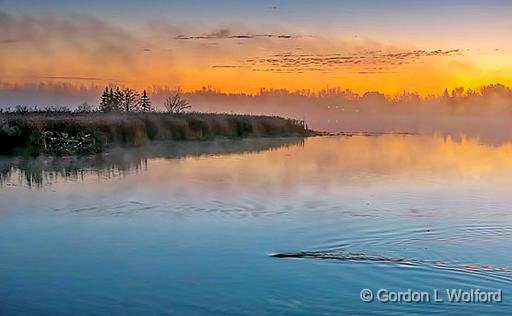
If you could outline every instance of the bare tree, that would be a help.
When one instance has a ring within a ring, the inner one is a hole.
[[[175,113],[173,114],[183,113],[187,110],[191,108],[191,107],[188,101],[182,97],[181,91],[178,90],[173,96],[169,96],[165,99],[164,104],[165,109],[169,113]]]

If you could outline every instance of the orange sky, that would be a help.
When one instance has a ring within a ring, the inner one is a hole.
[[[503,25],[491,24],[492,17],[473,26],[459,22],[450,26],[447,17],[443,23],[448,27],[444,32],[439,24],[426,19],[431,16],[418,16],[419,23],[403,26],[388,19],[370,26],[360,26],[360,36],[350,26],[358,25],[357,18],[344,23],[330,21],[329,28],[322,28],[324,22],[319,18],[306,24],[292,21],[285,23],[280,19],[265,23],[258,20],[240,23],[236,16],[210,21],[191,22],[198,16],[190,16],[190,21],[150,16],[142,20],[110,20],[92,13],[42,14],[4,9],[0,8],[1,27],[8,32],[0,36],[0,78],[5,83],[52,82],[104,85],[111,83],[139,89],[157,86],[180,87],[186,90],[195,90],[208,86],[227,92],[255,93],[261,88],[309,89],[314,90],[337,87],[361,93],[368,91],[379,91],[389,95],[396,95],[404,91],[417,92],[423,95],[440,94],[445,88],[452,89],[459,86],[474,88],[493,83],[512,85],[512,46]],[[473,9],[464,16],[455,16],[462,21],[475,21],[480,11]],[[325,20],[330,15],[325,11]]]

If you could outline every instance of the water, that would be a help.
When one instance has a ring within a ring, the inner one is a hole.
[[[92,159],[2,159],[0,165],[0,315],[132,315],[147,314],[212,315],[283,314],[287,315],[452,313],[506,314],[511,309],[512,281],[511,262],[512,240],[512,144],[488,145],[473,139],[433,136],[386,135],[382,136],[320,137],[303,140],[277,139],[168,144],[138,150],[118,151]],[[400,303],[361,302],[360,291],[367,288],[376,291],[382,288],[396,291],[462,289],[503,290],[503,302],[495,304]],[[294,258],[271,257],[278,252]]]

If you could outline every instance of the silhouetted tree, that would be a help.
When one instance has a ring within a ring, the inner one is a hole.
[[[187,110],[191,108],[188,101],[182,97],[181,93],[182,92],[178,90],[173,96],[168,96],[164,102],[164,106],[167,112],[170,113],[183,113]]]
[[[124,94],[120,89],[119,87],[116,87],[115,91],[112,92],[112,98],[113,106],[119,111],[123,111],[124,109],[123,104]]]
[[[147,94],[146,90],[144,90],[142,95],[140,99],[140,104],[141,110],[145,112],[149,112],[151,109],[151,104],[149,96]]]
[[[82,103],[73,111],[76,113],[90,113],[94,111],[94,107],[87,103]]]
[[[105,112],[106,113],[118,111],[120,110],[119,107],[120,102],[118,98],[120,96],[116,93],[120,92],[118,88],[117,88],[115,93],[112,88],[107,87],[103,93],[101,97],[100,106],[99,108],[101,112]]]
[[[139,108],[139,94],[135,91],[131,89],[127,88],[126,88],[121,91],[120,98],[120,102],[121,108],[123,111],[130,112],[137,111]]]
[[[45,106],[42,110],[43,112],[48,113],[69,113],[72,111],[66,106]],[[36,106],[35,108],[34,106],[33,112],[39,112],[39,111]]]
[[[462,87],[456,87],[456,88],[452,90],[452,97],[462,97],[464,93],[464,88]]]
[[[101,97],[100,102],[100,110],[103,112],[108,112],[110,111],[109,106],[109,98],[110,100],[109,90],[107,86]]]
[[[15,108],[15,112],[21,114],[25,114],[29,112],[30,112],[30,110],[28,106],[24,105],[23,105],[19,104],[21,105],[16,105]]]
[[[115,98],[114,93],[112,88],[111,87],[108,94],[108,98],[109,102],[113,103]]]
[[[447,88],[445,88],[443,95],[444,98],[450,98],[450,96]]]

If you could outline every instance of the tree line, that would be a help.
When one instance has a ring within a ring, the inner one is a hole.
[[[145,89],[142,94],[137,93],[135,90],[127,88],[121,90],[118,86],[115,90],[107,87],[103,93],[100,100],[99,109],[102,112],[108,113],[111,112],[130,112],[141,111],[146,112],[151,111],[151,102]]]
[[[117,112],[149,112],[154,110],[152,106],[151,100],[146,90],[144,90],[141,94],[130,88],[121,89],[117,86],[115,89],[107,87],[103,93],[100,100],[99,110],[104,113]],[[183,113],[190,109],[191,107],[188,101],[184,99],[180,89],[174,94],[166,97],[163,104],[165,110],[169,113]]]
[[[128,112],[152,112],[157,110],[153,106],[149,95],[146,90],[141,93],[129,88],[120,89],[119,87],[114,88],[110,87],[106,87],[101,96],[99,106],[94,106],[88,103],[83,103],[73,110],[66,106],[48,106],[41,108],[37,106],[30,107],[26,105],[17,105],[13,108],[0,108],[0,113],[16,113],[20,114],[37,113],[84,113],[101,112],[105,113]],[[177,91],[169,95],[164,99],[163,108],[165,112],[175,114],[185,113],[192,108],[188,101],[184,98],[180,88]]]

